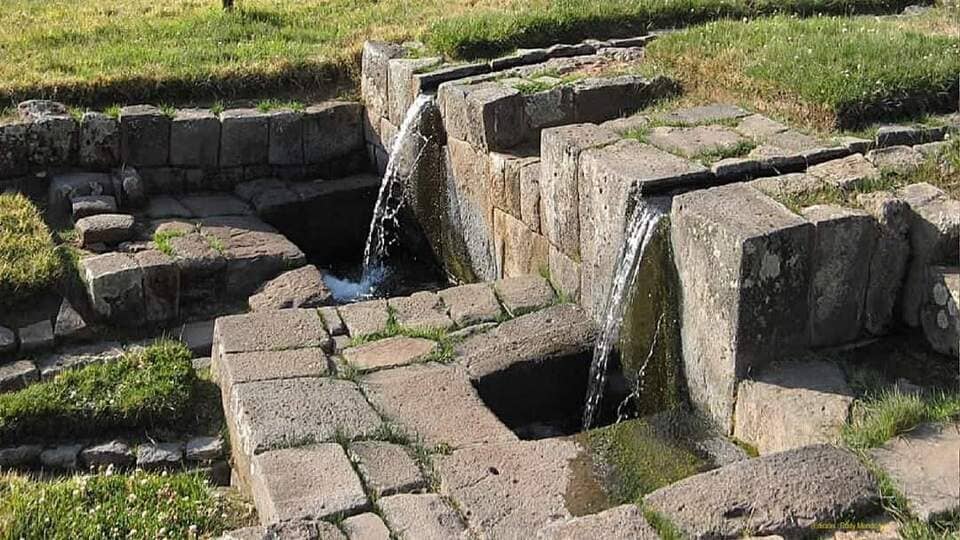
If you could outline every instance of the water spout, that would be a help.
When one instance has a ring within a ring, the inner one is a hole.
[[[665,214],[663,210],[641,198],[634,207],[627,225],[626,238],[620,252],[610,292],[606,302],[603,321],[595,345],[589,375],[586,403],[583,414],[583,429],[589,429],[595,423],[605,384],[607,367],[610,355],[619,338],[628,293],[635,281],[644,254],[661,220]]]

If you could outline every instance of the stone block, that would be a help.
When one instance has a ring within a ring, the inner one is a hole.
[[[573,97],[574,113],[573,117],[575,123],[598,123],[608,120],[625,116],[648,104],[652,96],[648,95],[648,82],[639,77],[628,75],[623,75],[614,77],[600,78],[588,78],[575,81],[571,86]]]
[[[344,520],[341,525],[349,540],[390,540],[390,532],[380,516],[370,512],[350,517]]]
[[[777,176],[761,178],[747,182],[750,186],[773,198],[811,194],[823,189],[825,185],[823,181],[816,177],[802,173],[790,173]]]
[[[278,110],[270,113],[269,163],[273,165],[299,165],[304,163],[303,155],[303,130],[302,113],[290,110]]]
[[[79,453],[82,448],[81,444],[73,444],[71,445],[63,445],[52,448],[46,449],[40,454],[40,462],[44,467],[63,470],[72,470],[77,468]]]
[[[478,283],[454,287],[442,290],[438,294],[449,310],[449,314],[457,327],[464,327],[485,322],[496,321],[502,313],[500,305],[490,284],[484,283]]]
[[[220,116],[221,127],[220,144],[220,167],[231,167],[264,164],[268,162],[269,140],[269,115],[254,109],[233,109],[222,112]]]
[[[48,318],[43,320],[21,328],[18,331],[21,353],[30,353],[51,348],[53,347],[55,340],[52,324]]]
[[[348,454],[353,461],[357,464],[357,468],[367,487],[378,498],[395,494],[426,489],[426,481],[417,463],[413,458],[408,449],[401,445],[380,441],[362,441],[350,444]]]
[[[397,297],[388,299],[388,306],[393,312],[396,322],[402,327],[421,330],[426,329],[450,329],[454,324],[448,315],[446,308],[437,294],[429,291],[421,291],[406,297]]]
[[[34,120],[28,129],[28,148],[30,164],[40,166],[63,166],[72,164],[77,152],[79,131],[77,121],[69,115],[56,115],[54,116],[42,116]]]
[[[579,257],[580,248],[578,175],[581,153],[588,149],[600,147],[614,143],[620,138],[613,132],[593,125],[587,124],[546,129],[541,134],[540,197],[544,233],[551,242],[567,255],[575,259]]]
[[[581,267],[580,263],[573,260],[556,247],[551,244],[549,248],[549,267],[551,284],[555,287],[557,291],[568,299],[574,301],[579,301],[581,284]]]
[[[320,347],[328,337],[318,313],[313,309],[291,309],[271,312],[257,312],[249,314],[226,316],[217,319],[214,330],[213,358],[228,353],[262,351],[275,351],[287,349],[310,348]]]
[[[133,216],[126,214],[114,214],[93,215],[79,219],[76,223],[76,228],[81,245],[86,246],[101,243],[111,245],[133,239],[135,222]]]
[[[356,370],[362,372],[411,364],[427,360],[438,351],[438,344],[433,340],[403,336],[395,336],[344,349],[341,354],[346,362]]]
[[[653,540],[660,538],[655,529],[648,524],[640,507],[634,504],[625,504],[598,513],[574,518],[550,524],[537,532],[537,538],[543,540],[573,540],[589,538],[603,538],[621,540]]]
[[[739,180],[748,178],[752,178],[760,174],[761,168],[761,163],[759,160],[750,158],[726,158],[710,164],[710,170],[715,176],[723,182],[733,180]]]
[[[483,151],[499,151],[514,147],[526,138],[524,130],[524,99],[520,91],[492,81],[475,84],[452,84],[442,85],[438,97],[443,115],[445,129],[449,136],[466,142]]]
[[[0,327],[0,355],[10,355],[16,352],[18,345],[18,341],[15,333],[11,329],[1,326]]]
[[[416,538],[424,540],[446,540],[471,538],[470,534],[457,511],[452,507],[439,494],[398,494],[378,500],[378,506],[391,530],[400,538]]]
[[[534,163],[530,163],[522,168],[520,172],[520,217],[523,222],[532,231],[539,234],[543,230],[541,226],[541,190],[540,186],[541,172],[541,163],[538,161]]]
[[[252,214],[252,209],[244,202],[240,199],[232,195],[226,194],[209,194],[205,195],[187,195],[176,198],[190,213],[193,217],[204,218],[219,216],[246,216]]]
[[[388,81],[388,112],[387,117],[394,125],[398,126],[402,124],[408,110],[420,92],[420,86],[415,84],[414,75],[418,72],[426,71],[435,66],[441,65],[442,59],[438,57],[420,57],[416,58],[392,58],[387,61]]]
[[[347,515],[362,512],[370,506],[363,489],[342,447],[337,444],[320,444],[312,446],[271,451],[254,457],[252,461],[251,488],[261,523],[265,525],[274,523],[304,519],[315,520],[336,515]]]
[[[25,360],[12,361],[14,362],[0,364],[0,392],[11,392],[22,389],[31,384],[39,381],[39,373],[36,367],[32,362]]]
[[[120,140],[120,126],[119,121],[105,114],[96,112],[85,112],[80,120],[78,154],[80,165],[87,167],[109,168],[117,166],[121,163]]]
[[[202,436],[189,439],[185,446],[185,458],[189,461],[208,461],[220,458],[224,453],[224,439],[220,436]]]
[[[960,427],[955,423],[939,424],[923,424],[887,442],[881,447],[869,451],[876,464],[881,467],[906,499],[908,509],[922,521],[932,521],[949,515],[960,508],[960,502],[955,495],[960,487],[960,465],[956,459],[960,449]]]
[[[960,355],[960,291],[960,269],[953,267],[931,266],[928,271],[927,288],[927,298],[921,309],[921,322],[927,340],[933,349],[943,354],[956,358]]]
[[[907,145],[911,146],[936,141],[943,139],[947,132],[946,127],[933,127],[917,125],[911,126],[888,125],[879,127],[875,136],[875,146],[879,148],[898,145]]]
[[[356,438],[372,436],[382,424],[380,417],[366,400],[355,384],[349,381],[327,378],[300,378],[264,380],[232,385],[228,410],[233,414],[235,440],[231,442],[246,456],[252,456],[265,451],[316,442],[332,441],[336,437]]]
[[[448,259],[460,256],[459,260],[448,262],[448,266],[467,266],[466,274],[459,277],[466,280],[490,280],[496,277],[496,264],[493,240],[493,191],[490,185],[489,160],[486,154],[470,144],[453,138],[448,138],[445,149],[446,165],[446,209],[444,215],[443,247],[444,257]]]
[[[80,453],[81,460],[87,467],[91,468],[104,467],[112,465],[116,467],[126,467],[134,464],[135,460],[135,455],[127,443],[121,440],[113,440],[108,442],[97,444],[84,448]]]
[[[156,107],[145,105],[135,105],[122,108],[120,112],[120,140],[121,160],[124,164],[139,167],[163,166],[169,163],[170,145],[170,118]]]
[[[124,166],[119,169],[114,170],[112,177],[115,184],[119,186],[119,193],[114,193],[118,201],[121,205],[126,205],[135,208],[140,208],[146,203],[147,197],[147,190],[144,182],[138,171],[131,167]]]
[[[877,240],[876,223],[867,212],[830,205],[816,205],[803,210],[803,216],[814,225],[814,245],[810,262],[810,344],[816,348],[842,344],[856,339],[860,334],[864,324],[865,295],[868,287],[870,263]]]
[[[180,327],[175,338],[179,339],[195,356],[205,356],[209,357],[211,355],[213,338],[215,323],[215,319],[187,323]]]
[[[288,379],[300,377],[319,377],[329,374],[328,358],[321,348],[303,348],[272,351],[257,351],[225,354],[211,359],[211,373],[226,393],[236,384],[279,379]]]
[[[366,109],[371,113],[371,117],[376,120],[387,117],[389,113],[388,61],[391,59],[400,57],[406,53],[401,45],[380,41],[365,41],[361,58],[361,73],[360,80],[361,94]]]
[[[145,191],[150,194],[175,194],[184,192],[186,184],[185,170],[180,168],[172,167],[153,167],[151,168],[141,168],[139,171]]]
[[[863,155],[855,154],[848,157],[819,164],[809,168],[806,173],[842,190],[851,190],[866,182],[879,179],[880,171],[869,162]]]
[[[9,468],[19,468],[30,467],[36,464],[42,451],[42,446],[38,445],[20,445],[14,447],[4,448],[0,448],[0,467]]]
[[[903,176],[908,175],[914,172],[924,163],[925,159],[923,155],[918,151],[908,146],[889,146],[869,151],[866,155],[866,159],[882,172]]]
[[[870,515],[877,508],[879,500],[874,479],[857,457],[849,451],[826,445],[814,445],[735,463],[716,470],[695,475],[655,491],[644,498],[645,507],[660,513],[688,536],[699,538],[738,537],[746,531],[758,536],[779,535],[791,538],[803,534],[817,523],[837,522]]]
[[[362,107],[359,103],[331,101],[307,107],[303,114],[303,132],[304,162],[308,164],[320,164],[363,149]]]
[[[702,124],[736,120],[751,115],[748,111],[736,106],[725,104],[709,104],[709,105],[689,107],[658,115],[655,119],[664,124],[678,126],[693,126]]]
[[[329,304],[333,302],[332,294],[323,281],[323,277],[319,270],[313,265],[308,265],[298,269],[289,271],[266,283],[252,296],[248,300],[251,310],[256,311],[295,308],[311,308]]]
[[[160,323],[176,320],[179,316],[180,292],[180,275],[179,268],[171,257],[157,250],[147,250],[132,254],[142,271],[146,321],[153,323]]]
[[[339,336],[347,334],[347,330],[345,325],[336,308],[334,307],[324,307],[317,310],[324,324],[326,331],[332,336]]]
[[[460,449],[440,459],[438,468],[443,479],[445,491],[463,512],[473,530],[481,530],[495,538],[513,536],[518,531],[536,531],[554,521],[572,517],[565,502],[568,490],[587,489],[579,478],[574,478],[573,463],[585,452],[576,442],[562,439],[546,439],[542,440],[483,445]]]
[[[683,298],[681,318],[683,358],[691,400],[728,434],[732,429],[735,384],[749,372],[792,350],[805,347],[808,342],[808,301],[810,262],[813,248],[813,226],[778,203],[747,186],[733,185],[685,193],[675,198],[671,213],[671,240]]]
[[[806,161],[802,154],[798,152],[793,152],[768,144],[762,144],[748,152],[747,158],[758,162],[760,169],[760,174],[764,174],[781,175],[794,172],[803,171],[807,166]]]
[[[772,136],[786,131],[789,129],[786,125],[759,114],[753,114],[740,119],[736,126],[736,130],[742,134],[755,140],[764,140]]]
[[[877,225],[877,241],[869,265],[869,278],[864,305],[864,328],[873,335],[885,335],[894,325],[898,318],[895,309],[903,285],[910,253],[909,237],[910,209],[904,201],[894,196],[891,192],[881,191],[863,194],[857,196],[857,203],[874,218]]]
[[[920,327],[920,308],[926,295],[927,266],[941,264],[955,265],[960,257],[960,202],[947,197],[943,191],[928,184],[913,184],[897,190],[896,194],[910,206],[910,243],[911,253],[902,295],[902,319],[910,327]]]
[[[420,364],[382,371],[365,376],[362,383],[367,398],[386,417],[396,422],[414,436],[422,437],[423,444],[429,447],[445,444],[457,447],[473,444],[516,440],[516,436],[486,407],[471,384],[466,372],[457,367],[433,364]],[[458,407],[449,407],[450,403],[456,403]],[[470,426],[470,430],[464,430],[462,426]]]
[[[355,337],[380,333],[386,330],[389,318],[388,303],[384,300],[372,300],[341,306],[338,310],[350,336]]]
[[[741,381],[737,391],[734,438],[752,445],[762,456],[815,444],[835,444],[839,442],[841,431],[846,422],[854,396],[842,372],[837,365],[822,360],[776,362],[759,371],[752,379]]]
[[[555,294],[549,282],[544,278],[538,275],[521,275],[499,280],[494,283],[494,289],[502,304],[513,317],[545,308],[553,304],[555,300]]]
[[[531,231],[521,220],[495,207],[494,211],[493,234],[498,275],[502,277],[513,277],[546,272],[549,268],[549,254],[550,244],[546,237]]]
[[[101,196],[80,196],[72,199],[72,214],[74,221],[88,216],[103,214],[117,213],[117,203],[115,198],[112,196],[99,195]]]
[[[126,326],[137,326],[143,322],[145,312],[144,295],[142,281],[143,273],[136,261],[131,255],[120,253],[110,253],[86,258],[80,261],[81,272],[93,310],[101,317],[114,323]]]
[[[705,125],[692,127],[656,127],[651,130],[646,138],[650,144],[667,151],[688,158],[696,158],[706,155],[731,150],[748,141],[731,129],[716,125]]]
[[[518,219],[521,217],[521,175],[524,168],[539,161],[537,157],[527,157],[520,155],[497,153],[491,153],[489,166],[490,186],[493,193],[492,204],[496,207]]]
[[[26,122],[14,122],[0,125],[0,178],[11,178],[26,175],[30,169],[28,139],[28,131],[30,124]]]
[[[536,134],[540,129],[574,123],[575,119],[574,98],[574,90],[571,86],[561,84],[544,91],[524,95],[524,114],[527,125],[531,131],[530,135]]]
[[[165,443],[149,443],[138,445],[136,451],[136,467],[147,470],[154,469],[170,468],[179,466],[183,456],[183,443],[177,442],[169,442]]]
[[[218,167],[219,161],[221,126],[219,118],[210,111],[202,109],[180,109],[171,121],[170,163],[175,166],[198,167],[202,168]]]

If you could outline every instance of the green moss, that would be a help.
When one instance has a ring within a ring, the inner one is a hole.
[[[644,419],[635,419],[579,434],[576,438],[586,443],[592,452],[593,458],[599,469],[608,471],[604,481],[615,503],[640,503],[645,495],[659,488],[698,473],[705,469],[706,463],[683,442],[671,436]]]
[[[0,443],[7,444],[29,440],[43,440],[67,437],[102,436],[106,431],[154,426],[175,426],[183,421],[194,402],[196,377],[192,367],[190,352],[179,342],[162,341],[140,350],[128,352],[119,360],[64,372],[52,380],[35,384],[19,391],[0,395]]]
[[[13,306],[34,294],[54,289],[63,273],[63,255],[54,244],[50,231],[44,222],[40,211],[29,199],[20,194],[2,193],[0,197],[0,308]]]
[[[256,108],[261,112],[268,112],[276,110],[282,110],[287,109],[296,112],[303,112],[306,107],[302,102],[293,100],[282,100],[270,98],[258,102]]]
[[[911,182],[907,178],[885,172],[878,177],[865,179],[859,182],[850,189],[844,190],[829,184],[822,184],[816,189],[794,193],[777,193],[773,198],[795,213],[800,214],[804,208],[816,205],[834,205],[855,208],[860,206],[857,199],[859,195],[898,188]]]
[[[649,508],[643,508],[643,515],[652,528],[656,531],[659,537],[663,540],[681,540],[685,537],[681,530],[676,526],[665,516]]]
[[[708,166],[720,160],[731,158],[737,158],[745,156],[751,152],[758,145],[753,141],[744,140],[731,147],[719,148],[706,151],[694,157],[706,166]]]
[[[8,474],[0,478],[0,539],[42,538],[53,540],[116,538],[206,538],[219,536],[224,530],[246,524],[241,516],[244,512],[231,499],[218,496],[200,474],[157,474],[139,471],[128,474],[100,475],[79,475],[48,481],[34,480],[24,476]]]

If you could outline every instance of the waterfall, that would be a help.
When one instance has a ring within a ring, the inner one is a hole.
[[[601,402],[609,357],[619,338],[628,293],[634,282],[646,249],[664,215],[664,211],[640,198],[630,216],[623,245],[620,252],[610,292],[606,302],[603,321],[594,348],[592,362],[590,367],[586,402],[583,415],[583,428],[588,429],[593,425]]]
[[[323,278],[338,302],[347,302],[373,295],[389,274],[384,262],[395,239],[392,232],[399,227],[399,213],[404,203],[404,191],[407,179],[416,172],[418,164],[427,145],[428,137],[420,132],[421,118],[436,100],[431,95],[420,95],[408,109],[392,144],[387,164],[375,205],[364,250],[362,272],[358,281],[337,278],[329,275]]]

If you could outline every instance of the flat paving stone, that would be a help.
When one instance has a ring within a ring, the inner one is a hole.
[[[435,293],[427,291],[421,291],[406,297],[389,298],[388,303],[389,307],[393,310],[396,322],[403,327],[417,329],[450,329],[454,324],[447,312],[439,296]]]
[[[661,114],[655,117],[656,120],[663,123],[673,125],[687,125],[689,126],[720,121],[731,120],[748,116],[749,112],[739,107],[726,104],[710,104],[708,105],[698,106],[681,109]]]
[[[331,304],[333,300],[332,294],[324,282],[321,272],[313,265],[309,265],[286,272],[264,284],[248,300],[251,310],[257,311],[296,308],[312,308]]]
[[[181,461],[183,457],[183,443],[175,442],[173,443],[152,443],[142,444],[137,447],[136,454],[136,464],[138,468],[149,469],[172,467],[178,465]]]
[[[890,477],[898,489],[906,498],[909,509],[922,520],[930,520],[960,509],[960,463],[957,458],[960,453],[960,423],[924,424],[903,435],[898,436],[870,452],[874,460]]]
[[[576,540],[587,539],[632,540],[655,540],[659,538],[658,533],[647,523],[642,511],[636,504],[624,504],[599,513],[575,518],[562,522],[549,525],[538,531],[537,538],[543,540]]]
[[[445,491],[463,512],[472,530],[479,531],[492,538],[511,537],[522,531],[533,532],[552,522],[572,516],[566,506],[565,497],[573,481],[571,462],[581,454],[582,448],[573,441],[553,439],[482,445],[460,449],[440,459],[438,467]]]
[[[262,524],[303,519],[319,519],[339,514],[347,515],[364,511],[370,506],[361,483],[343,449],[339,444],[331,443],[303,447],[275,450],[253,457],[251,468],[251,490]]]
[[[112,465],[117,466],[125,466],[132,465],[136,459],[135,455],[127,443],[121,440],[113,440],[107,442],[93,445],[83,449],[80,453],[80,458],[85,465],[92,468],[95,467]]]
[[[186,195],[178,197],[179,202],[195,217],[202,218],[217,216],[239,216],[252,215],[253,211],[251,207],[241,199],[232,195],[226,194],[199,194],[195,195]]]
[[[809,168],[806,173],[815,177],[826,183],[843,190],[848,190],[868,180],[879,178],[881,172],[862,155],[854,154],[848,157],[819,164]]]
[[[144,214],[150,219],[173,218],[188,218],[193,217],[192,212],[188,209],[179,201],[175,197],[161,195],[151,197],[147,202]]]
[[[237,384],[259,381],[303,377],[317,377],[329,374],[327,355],[319,347],[276,351],[258,351],[243,353],[231,353],[219,356],[211,367],[214,377],[223,388],[228,389]]]
[[[369,400],[387,418],[397,423],[422,437],[425,445],[434,446],[442,443],[456,447],[472,444],[516,440],[516,436],[486,407],[471,384],[465,371],[452,366],[423,364],[382,371],[366,376],[361,383]]]
[[[692,127],[657,127],[652,129],[647,136],[647,141],[651,144],[666,151],[689,158],[693,158],[713,153],[732,149],[748,141],[732,129],[714,125]]]
[[[349,381],[323,378],[294,378],[251,382],[237,385],[232,388],[230,406],[240,440],[236,442],[247,456],[271,449],[310,442],[330,441],[339,434],[348,438],[373,435],[382,423],[380,417],[368,403],[355,384]]]
[[[812,193],[825,187],[824,183],[821,179],[814,176],[802,173],[790,173],[783,175],[761,178],[747,182],[748,185],[757,189],[767,195],[774,198]]]
[[[36,363],[42,380],[48,380],[67,370],[80,368],[88,365],[112,361],[120,358],[124,353],[124,345],[118,342],[100,342],[91,344],[79,345],[61,349],[56,352],[50,353],[39,358]]]
[[[500,316],[502,311],[499,303],[490,284],[484,283],[476,283],[454,287],[442,290],[438,294],[448,308],[450,316],[456,326],[463,327],[485,322],[496,321]]]
[[[40,462],[45,467],[64,470],[72,470],[77,468],[79,453],[83,446],[80,444],[73,444],[69,445],[63,445],[46,449],[40,454]]]
[[[771,136],[789,130],[788,126],[759,114],[754,114],[740,119],[735,129],[745,136],[750,137],[756,140],[762,140]]]
[[[436,494],[400,494],[380,499],[377,504],[388,525],[397,537],[406,539],[429,540],[445,540],[471,537],[465,525],[456,510]]]
[[[849,451],[826,445],[810,446],[739,462],[711,471],[695,475],[655,491],[644,498],[647,507],[663,515],[687,535],[698,538],[723,538],[738,537],[748,531],[755,536],[771,535],[798,536],[806,533],[817,523],[838,522],[868,515],[877,509],[879,499],[875,481],[859,459]]]
[[[379,333],[386,330],[389,319],[389,314],[386,301],[378,299],[341,306],[337,308],[350,336],[355,337]]]
[[[317,312],[313,309],[291,309],[277,311],[261,312],[223,317],[216,320],[214,334],[213,356],[236,352],[270,351],[299,348],[320,347],[329,337]]]
[[[526,275],[498,280],[493,285],[498,297],[511,316],[517,316],[548,307],[555,302],[556,296],[552,287],[546,279],[537,275]]]
[[[598,328],[586,312],[574,304],[561,304],[536,312],[527,314],[505,322],[488,331],[468,338],[454,348],[458,363],[466,367],[471,377],[477,379],[498,371],[504,370],[518,363],[574,355],[592,350]]]
[[[349,540],[390,540],[390,532],[383,520],[376,514],[368,512],[360,515],[350,517],[344,520],[341,525]]]
[[[901,146],[891,146],[872,150],[866,154],[866,159],[881,171],[888,172],[899,175],[907,175],[917,170],[925,161],[925,157],[918,151],[908,146]]]
[[[403,336],[395,336],[344,349],[341,354],[350,365],[361,372],[384,368],[400,366],[422,361],[438,350],[438,343],[428,339]]]
[[[349,447],[348,453],[352,460],[357,463],[357,467],[368,489],[376,493],[378,497],[420,490],[426,488],[426,481],[417,463],[411,455],[408,449],[401,445],[380,441],[361,441],[352,443]]]
[[[635,189],[645,190],[670,188],[710,180],[711,172],[701,165],[659,149],[654,146],[633,140],[623,140],[614,144],[601,148],[589,149],[582,154],[581,161],[581,185],[585,182],[591,185],[591,189],[599,189],[604,181],[617,184],[615,197]],[[601,202],[605,198],[597,196],[596,201]],[[581,215],[585,208],[581,203]]]
[[[20,360],[12,362],[0,364],[0,392],[9,392],[19,390],[39,380],[39,372],[36,366],[31,362],[27,360]]]
[[[329,306],[331,307],[323,307],[318,309],[318,313],[323,321],[326,331],[332,336],[341,336],[347,334],[347,329],[336,307]]]

